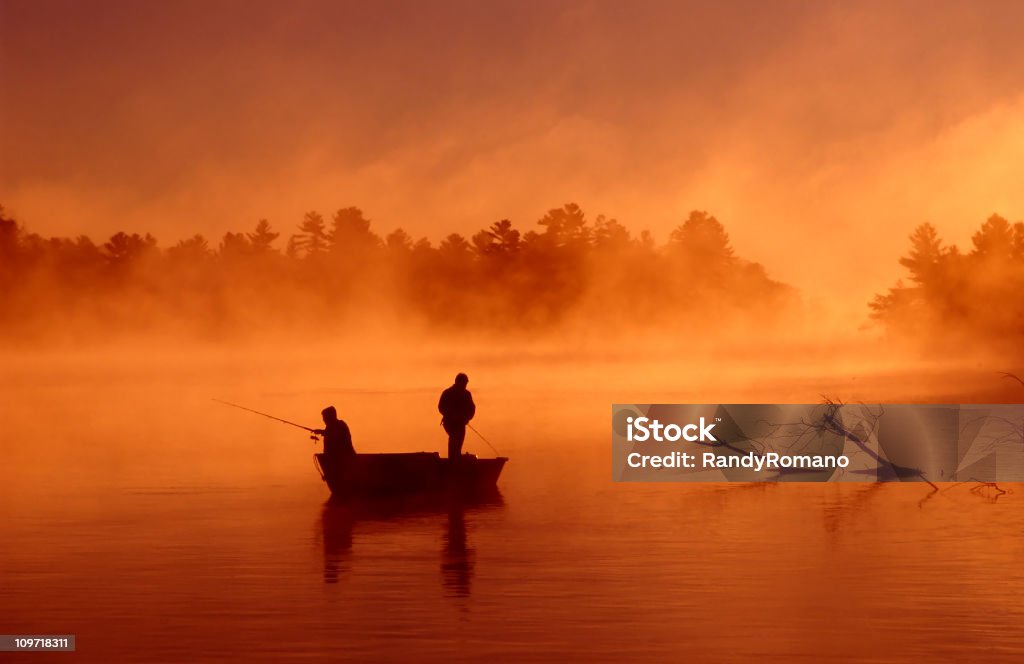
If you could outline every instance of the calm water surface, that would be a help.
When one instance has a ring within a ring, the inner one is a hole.
[[[611,483],[607,418],[611,398],[592,398],[567,416],[576,429],[568,434],[562,410],[549,408],[550,397],[479,389],[478,400],[493,407],[478,422],[511,459],[500,482],[501,496],[482,504],[454,505],[442,501],[335,506],[313,468],[308,443],[279,425],[215,410],[203,395],[236,396],[240,390],[230,377],[213,386],[180,379],[174,388],[129,377],[102,383],[103,398],[78,406],[68,396],[83,393],[81,385],[8,383],[21,404],[10,416],[20,438],[6,442],[8,480],[0,491],[0,633],[77,633],[78,654],[31,655],[31,661],[462,661],[466,660],[715,661],[740,657],[765,661],[865,660],[874,662],[961,661],[1024,661],[1024,486],[1005,486],[1009,494],[957,484],[933,495],[923,485],[627,485]],[[325,399],[345,405],[361,449],[440,449],[444,442],[431,415],[433,393],[372,391],[367,394],[322,391],[242,394],[258,406],[277,405],[286,417],[304,408],[316,414]],[[69,410],[36,435],[33,427],[56,403]],[[486,452],[479,441],[467,441],[471,451]]]

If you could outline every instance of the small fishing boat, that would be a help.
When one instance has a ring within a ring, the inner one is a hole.
[[[452,490],[469,494],[494,490],[499,476],[508,458],[479,458],[471,454],[464,454],[455,465],[435,452],[416,452],[412,453],[378,453],[331,457],[321,453],[314,455],[317,468],[334,496],[379,495],[444,491]]]
[[[499,456],[494,458],[479,458],[472,454],[463,454],[457,463],[441,458],[438,452],[416,452],[412,453],[381,453],[338,455],[314,454],[314,462],[321,477],[331,490],[332,497],[343,498],[443,492],[459,498],[476,497],[495,492],[497,480],[508,458]],[[217,402],[292,426],[306,431],[314,442],[319,442],[325,430],[311,428],[273,415],[219,399],[212,399]],[[469,427],[489,445],[488,441],[470,425]]]

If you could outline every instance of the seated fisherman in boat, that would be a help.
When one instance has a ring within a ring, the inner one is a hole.
[[[316,434],[323,436],[323,452],[329,457],[337,458],[356,454],[353,446],[351,434],[348,425],[342,420],[338,419],[335,407],[330,406],[321,411],[325,428],[314,430]]]
[[[463,372],[456,375],[454,384],[442,392],[438,405],[438,409],[442,416],[441,424],[448,435],[448,460],[457,460],[461,458],[462,450],[468,423],[475,415],[475,405],[470,392],[466,388],[469,379]]]

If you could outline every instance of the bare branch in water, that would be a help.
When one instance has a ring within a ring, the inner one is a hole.
[[[837,416],[840,409],[844,404],[840,401],[834,401],[826,397],[824,403],[826,410],[820,428],[842,436],[856,445],[878,463],[888,465],[895,471],[897,475],[917,477],[931,486],[934,491],[938,491],[938,486],[928,479],[920,469],[901,466],[885,459],[868,447],[865,440],[860,436],[848,430],[839,420]],[[881,406],[879,411],[875,416],[872,431],[885,410]]]
[[[1022,387],[1024,387],[1024,380],[1015,374],[1008,372],[998,372],[1005,378],[1009,378],[1014,380],[1021,384]]]

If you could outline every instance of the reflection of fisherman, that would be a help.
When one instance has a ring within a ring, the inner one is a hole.
[[[463,373],[459,373],[456,377],[453,385],[443,391],[438,404],[438,408],[442,416],[442,425],[448,436],[448,458],[453,461],[460,458],[468,422],[475,416],[475,406],[471,394],[466,388],[469,378]]]
[[[460,597],[468,597],[474,570],[474,552],[467,544],[467,531],[464,514],[464,509],[462,505],[452,504],[449,509],[447,529],[443,538],[444,545],[441,565],[442,583],[450,594]]]
[[[338,583],[340,577],[347,572],[351,555],[355,515],[346,505],[329,500],[325,503],[321,516],[323,554],[324,562],[323,579],[326,584]]]
[[[313,432],[323,437],[323,449],[326,456],[334,458],[356,454],[353,445],[349,428],[343,420],[338,419],[336,410],[332,405],[322,410],[322,415],[325,425],[325,429],[318,429]]]

